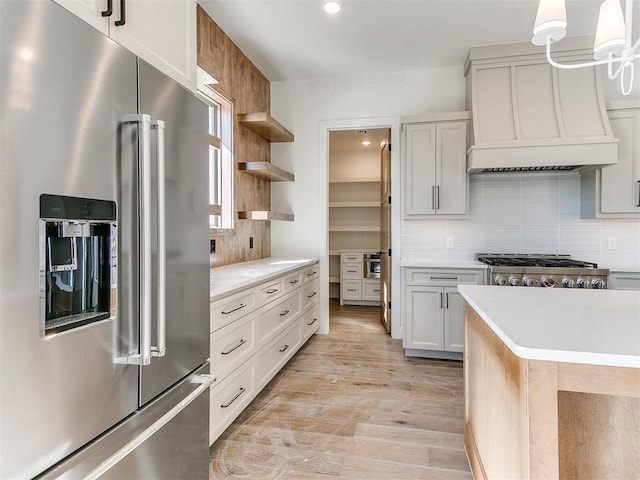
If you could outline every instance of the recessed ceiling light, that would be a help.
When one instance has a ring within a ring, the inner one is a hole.
[[[371,142],[367,140],[365,140],[361,142],[363,144],[361,145],[367,146],[371,144]]]
[[[334,14],[340,11],[341,9],[341,4],[340,0],[324,0],[323,3],[323,8],[327,13]]]

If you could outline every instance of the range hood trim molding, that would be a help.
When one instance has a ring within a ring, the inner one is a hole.
[[[617,158],[617,139],[613,142],[596,142],[573,144],[566,143],[553,145],[538,144],[502,146],[495,147],[487,146],[473,146],[468,150],[467,173],[471,174],[505,172],[530,172],[554,170],[581,172],[602,167],[601,158]],[[522,161],[522,165],[514,165],[513,158],[516,157]],[[617,160],[606,165],[618,164]]]

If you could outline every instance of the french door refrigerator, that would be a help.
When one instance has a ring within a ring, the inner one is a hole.
[[[209,290],[207,173],[208,115],[206,106],[187,90],[53,2],[40,0],[1,0],[0,11],[0,478],[151,478],[155,479],[208,478]]]

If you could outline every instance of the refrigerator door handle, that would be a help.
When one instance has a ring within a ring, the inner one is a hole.
[[[138,123],[140,127],[140,156],[139,160],[140,209],[139,213],[141,227],[140,252],[141,270],[140,289],[140,340],[139,353],[127,356],[127,363],[142,366],[149,365],[151,360],[151,327],[152,307],[151,303],[152,293],[152,263],[151,234],[151,216],[148,209],[151,205],[151,176],[150,141],[151,120],[149,114],[134,114],[124,116],[124,122],[133,123]]]
[[[187,396],[169,410],[156,421],[126,444],[87,475],[84,480],[93,480],[97,479],[103,475],[125,457],[142,444],[180,413],[209,388],[217,379],[209,374],[200,374],[193,377],[192,382],[201,384]]]
[[[151,123],[151,127],[157,130],[157,188],[158,230],[157,246],[158,250],[158,289],[157,296],[158,300],[157,311],[157,345],[151,348],[151,356],[162,357],[166,355],[166,243],[166,231],[165,172],[165,124],[161,119]]]

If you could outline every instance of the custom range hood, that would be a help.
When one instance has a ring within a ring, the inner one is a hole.
[[[467,170],[469,174],[482,173],[559,171],[579,171],[617,164],[617,140],[612,134],[601,89],[600,72],[593,67],[570,70],[559,70],[552,67],[546,61],[544,50],[527,42],[470,48],[465,66],[466,86],[466,105],[472,116],[471,142],[467,157]],[[574,37],[564,39],[562,49],[553,53],[565,62],[588,60],[593,37]]]

